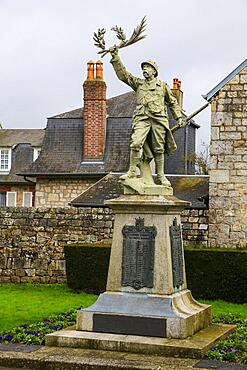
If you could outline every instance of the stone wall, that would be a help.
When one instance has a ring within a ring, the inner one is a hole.
[[[109,208],[0,208],[0,282],[12,282],[61,283],[65,281],[65,265],[63,249],[64,244],[69,243],[104,240],[108,240],[112,238],[114,216]],[[185,210],[182,217],[184,229],[183,231],[185,244],[205,245],[207,238],[207,211],[197,210]]]
[[[198,209],[189,209],[182,212],[181,218],[183,229],[183,238],[184,246],[199,246],[208,247],[208,210]]]
[[[98,180],[94,179],[73,179],[69,178],[57,179],[59,178],[54,179],[38,178],[36,183],[35,206],[38,207],[69,207],[68,203],[79,195],[86,190]]]
[[[64,243],[76,242],[93,241],[112,238],[113,216],[108,208],[87,208],[83,209],[69,208],[54,208],[50,209],[44,208],[0,208],[0,281],[5,282],[25,282],[60,283],[65,280],[65,264],[63,250]]]
[[[210,199],[209,206],[209,246],[214,247],[218,247],[247,248],[247,66],[228,83],[222,88],[212,105],[211,140],[210,150],[211,152],[210,177],[209,192]]]

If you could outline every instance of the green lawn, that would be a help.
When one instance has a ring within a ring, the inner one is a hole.
[[[64,285],[54,285],[10,284],[0,284],[0,332],[4,331],[25,323],[29,324],[62,312],[67,311],[79,307],[86,307],[92,304],[96,300],[97,296],[83,293],[75,293]]]
[[[86,307],[90,305],[96,300],[97,296],[83,293],[78,294],[69,289],[66,285],[49,285],[13,284],[0,284],[0,332],[4,331],[25,323],[29,324],[62,312],[69,311],[81,306]],[[214,317],[223,314],[229,314],[240,316],[244,319],[247,319],[247,304],[237,304],[220,301],[204,301],[202,302],[212,304]]]
[[[213,317],[217,317],[221,315],[226,315],[230,314],[234,316],[238,316],[242,318],[243,319],[247,319],[247,303],[243,304],[241,304],[231,303],[219,300],[217,301],[212,301],[206,300],[208,301],[199,301],[202,303],[206,303],[212,305]]]

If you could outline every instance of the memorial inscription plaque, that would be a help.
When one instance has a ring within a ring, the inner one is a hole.
[[[173,280],[173,284],[174,288],[179,288],[183,283],[183,260],[182,241],[181,226],[177,224],[177,219],[175,216],[172,227],[171,225],[170,228],[170,234],[171,248],[172,262]]]
[[[151,288],[153,287],[153,278],[154,256],[156,229],[154,226],[144,226],[144,218],[138,217],[136,221],[135,225],[125,225],[122,230],[123,238],[123,247],[122,270],[122,286],[130,286],[137,290],[138,290],[144,287]]]

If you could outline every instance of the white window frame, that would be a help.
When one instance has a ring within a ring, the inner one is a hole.
[[[33,161],[36,161],[40,153],[41,149],[41,147],[35,147],[37,148],[33,148]]]
[[[17,192],[15,192],[9,191],[11,192],[6,192],[6,206],[9,207],[16,207],[17,199]],[[15,205],[9,205],[9,196],[10,194],[14,194],[15,195],[14,204]]]
[[[22,200],[22,207],[26,207],[27,208],[32,207],[33,195],[33,193],[31,192],[23,191]],[[25,195],[23,194],[28,194],[32,195],[30,197],[30,203],[29,205],[25,205],[24,200]]]
[[[11,149],[9,148],[0,148],[0,173],[6,173],[8,174],[11,168]],[[1,159],[2,151],[8,151],[8,166],[7,168],[1,169]]]

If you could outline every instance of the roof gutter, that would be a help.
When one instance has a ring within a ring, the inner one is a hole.
[[[103,173],[20,173],[16,174],[19,176],[28,177],[74,177],[72,178],[80,177],[78,178],[83,177],[92,178],[103,177],[107,175],[108,173],[109,172],[105,172]]]
[[[99,208],[109,208],[108,206],[103,203],[102,204],[86,203],[77,203],[69,202],[68,204],[69,206],[78,207],[83,207],[90,208],[88,207]]]

